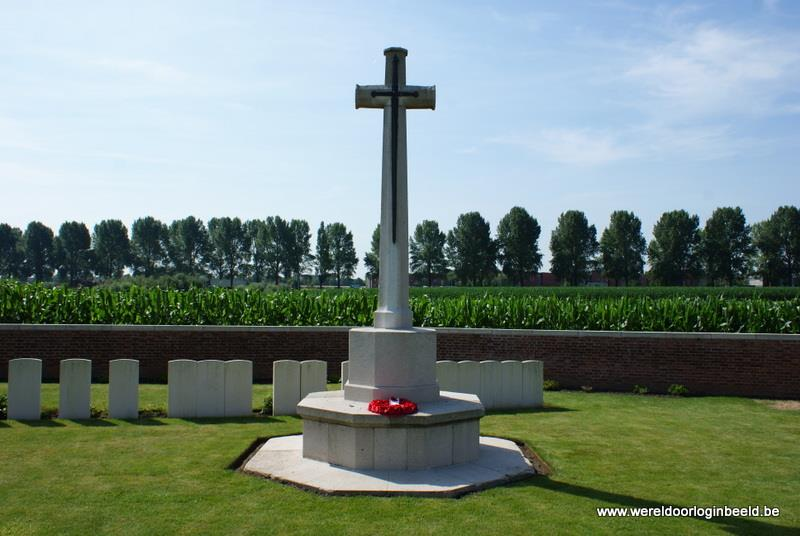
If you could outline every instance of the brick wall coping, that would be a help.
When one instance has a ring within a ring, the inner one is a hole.
[[[437,332],[453,334],[522,336],[593,337],[632,338],[695,339],[760,340],[800,341],[800,334],[744,333],[690,332],[640,331],[563,330],[509,329],[483,328],[446,328],[435,328]],[[257,332],[346,332],[353,328],[346,326],[229,326],[207,325],[140,325],[118,324],[6,324],[0,323],[0,331],[109,331],[184,332],[188,331]]]

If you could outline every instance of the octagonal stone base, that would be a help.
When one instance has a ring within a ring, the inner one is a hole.
[[[302,435],[271,438],[255,452],[245,464],[242,470],[247,473],[268,478],[309,490],[332,495],[377,495],[382,496],[407,495],[437,497],[453,497],[531,477],[536,474],[532,464],[525,457],[518,446],[511,441],[492,437],[480,437],[477,459],[470,462],[430,469],[410,470],[351,469],[303,457],[304,439]]]
[[[484,409],[477,396],[464,393],[444,392],[438,400],[420,403],[416,414],[396,417],[388,417],[369,412],[366,403],[346,400],[342,391],[312,392],[297,405],[297,412],[303,419],[303,457],[353,469],[419,470],[475,461],[479,455],[479,420],[484,414]]]

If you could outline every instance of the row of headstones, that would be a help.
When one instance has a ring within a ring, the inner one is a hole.
[[[249,416],[252,411],[252,362],[243,360],[224,361],[218,360],[173,360],[168,363],[168,416],[185,418],[202,417]],[[38,359],[23,358],[9,360],[8,379],[8,418],[19,420],[39,420],[41,415],[42,362]],[[67,359],[59,362],[59,398],[58,417],[68,419],[88,419],[91,415],[91,359]],[[131,359],[118,359],[109,362],[108,411],[110,418],[133,419],[138,417],[139,361]]]
[[[296,406],[309,393],[327,390],[327,363],[320,360],[307,360],[303,361],[287,360],[278,360],[273,363],[273,415],[297,415]]]
[[[534,408],[543,406],[543,362],[534,360],[518,361],[514,360],[459,361],[443,360],[436,363],[437,379],[441,391],[463,392],[477,395],[486,409],[521,409]],[[342,364],[342,386],[348,380],[349,362],[345,360]]]
[[[42,360],[27,358],[9,360],[8,377],[8,405],[7,418],[19,420],[37,420],[41,418],[41,402]],[[89,419],[91,411],[91,360],[83,359],[67,359],[59,362],[59,398],[58,417],[68,419]],[[138,417],[138,361],[129,359],[120,359],[109,361],[109,396],[108,407],[109,415],[114,418],[127,419]]]
[[[437,378],[441,390],[476,394],[486,409],[525,409],[543,406],[543,362],[535,360],[519,361],[515,360],[458,361],[437,361]]]
[[[253,378],[253,368],[252,361],[244,360],[203,360],[199,361],[181,359],[168,361],[168,416],[180,418],[231,417],[252,416]]]

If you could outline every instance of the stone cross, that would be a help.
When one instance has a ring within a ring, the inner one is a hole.
[[[382,108],[384,112],[380,247],[378,308],[375,314],[374,326],[378,328],[395,329],[409,329],[412,325],[412,317],[408,301],[408,203],[407,178],[406,109],[435,109],[435,86],[406,86],[405,60],[408,50],[396,47],[384,49],[386,58],[385,85],[356,86],[355,108]]]

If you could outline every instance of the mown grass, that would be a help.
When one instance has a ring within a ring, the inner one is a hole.
[[[596,393],[548,392],[544,411],[492,414],[482,419],[482,434],[516,437],[527,442],[552,466],[555,474],[455,499],[324,497],[224,469],[257,437],[300,433],[301,422],[294,418],[207,420],[153,419],[129,422],[111,420],[77,421],[52,420],[40,423],[0,422],[0,534],[410,534],[616,534],[695,534],[718,533],[751,534],[797,534],[800,523],[799,411],[780,411],[757,401],[733,398],[677,398]],[[662,505],[689,506],[734,505],[767,505],[781,508],[781,517],[775,518],[597,518],[594,508],[606,506],[655,507]],[[157,405],[164,386],[148,386],[142,397]]]
[[[779,333],[800,333],[800,296],[781,299],[752,291],[748,296],[730,296],[724,288],[716,294],[649,295],[632,288],[616,294],[584,295],[585,289],[576,289],[565,295],[502,288],[476,291],[432,289],[411,294],[410,302],[416,326],[527,329]],[[257,289],[194,288],[186,291],[133,287],[118,291],[100,288],[74,289],[0,281],[0,323],[78,324],[358,326],[371,325],[377,304],[377,293],[368,290],[330,291],[303,290],[274,292]]]

